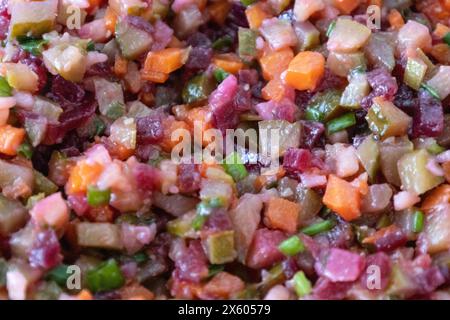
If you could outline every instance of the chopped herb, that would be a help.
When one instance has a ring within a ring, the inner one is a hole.
[[[356,118],[354,113],[350,112],[339,117],[329,121],[326,126],[327,126],[327,130],[328,134],[332,134],[343,130],[356,124]]]
[[[33,149],[31,145],[28,141],[25,141],[18,147],[17,152],[20,155],[26,158],[27,159],[31,159],[31,158],[33,154]]]
[[[93,41],[89,41],[87,44],[86,49],[88,51],[94,51],[95,49],[95,43]]]
[[[37,39],[25,36],[19,36],[18,35],[17,40],[22,48],[24,50],[36,56],[41,55],[41,54],[44,50],[44,46],[49,43],[47,42],[49,41],[42,39]]]
[[[211,265],[210,265],[208,269],[209,269],[208,277],[212,277],[217,274],[223,271],[224,269],[224,265],[217,264],[213,264]]]
[[[295,235],[283,241],[278,247],[279,250],[284,254],[288,256],[293,256],[305,250],[305,246],[301,240],[298,236]]]
[[[312,236],[331,230],[335,225],[334,221],[330,220],[324,220],[326,221],[319,222],[311,225],[302,229],[301,232],[307,235]]]
[[[148,259],[148,255],[144,252],[139,252],[141,253],[136,253],[133,257],[133,258],[137,263],[141,263],[147,261]]]
[[[12,95],[12,89],[8,82],[7,81],[4,77],[0,76],[0,96],[3,97],[8,97]]]
[[[87,201],[89,205],[95,207],[109,204],[111,193],[109,189],[105,190],[101,190],[95,187],[92,186],[88,188],[87,195]]]
[[[233,41],[231,37],[226,35],[217,39],[217,40],[212,43],[212,48],[216,50],[223,50],[228,48],[232,45]]]
[[[245,178],[248,174],[246,168],[242,162],[238,153],[234,152],[227,156],[227,157],[222,165],[227,173],[232,177],[235,182],[237,182]]]
[[[414,213],[413,220],[413,232],[415,233],[419,233],[423,230],[424,224],[424,214],[422,211],[418,210],[417,209]]]
[[[256,0],[240,0],[240,1],[244,6],[248,6],[254,3]]]
[[[220,83],[228,77],[229,73],[228,73],[224,70],[222,68],[218,68],[214,70],[214,76],[217,82]]]
[[[109,259],[101,264],[96,268],[87,272],[87,280],[88,288],[94,293],[116,289],[122,287],[125,282],[125,279],[117,262],[113,259]]]

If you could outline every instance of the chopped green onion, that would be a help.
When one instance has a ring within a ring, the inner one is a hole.
[[[137,263],[141,263],[147,261],[148,259],[148,255],[144,252],[139,252],[141,253],[136,253],[133,257],[133,258]]]
[[[245,166],[243,165],[239,155],[235,152],[234,152],[227,156],[227,157],[222,165],[227,173],[231,176],[235,182],[239,181],[246,177],[247,177],[248,173]]]
[[[448,32],[443,38],[443,40],[446,44],[450,46],[450,32]]]
[[[197,214],[194,219],[192,223],[192,227],[195,231],[199,231],[203,226],[207,219],[207,217],[208,216],[204,215]]]
[[[68,271],[69,266],[64,264],[60,264],[49,272],[47,273],[46,278],[47,280],[51,280],[56,282],[59,286],[65,287],[70,274]]]
[[[12,95],[12,89],[8,82],[7,81],[4,77],[0,76],[0,96],[3,97],[8,97]]]
[[[414,233],[418,233],[422,231],[424,226],[424,214],[422,211],[418,210],[417,209],[414,213],[413,222],[413,231]]]
[[[33,149],[31,145],[28,141],[25,141],[18,147],[17,152],[20,155],[26,158],[27,159],[31,159],[31,158],[33,154]]]
[[[217,274],[223,271],[224,269],[224,265],[217,264],[213,264],[211,265],[210,265],[208,269],[209,269],[208,277],[212,277]]]
[[[115,289],[122,287],[125,282],[125,279],[117,262],[113,259],[109,259],[101,264],[96,268],[92,270],[88,271],[86,279],[88,287],[94,293],[103,291],[107,291]]]
[[[19,36],[18,35],[17,40],[22,48],[24,50],[36,56],[40,55],[44,49],[43,47],[48,43],[48,41],[43,39],[37,39],[26,36]]]
[[[278,248],[284,255],[289,256],[293,256],[305,250],[304,244],[303,243],[299,237],[295,235],[283,241],[278,247]]]
[[[354,113],[350,112],[339,117],[329,121],[327,124],[327,130],[328,134],[332,134],[343,130],[356,124],[356,118]]]
[[[221,37],[212,43],[212,48],[216,50],[222,50],[228,48],[232,45],[233,41],[231,37],[226,35],[226,36]]]
[[[299,297],[302,297],[309,294],[311,292],[312,288],[311,283],[305,275],[303,271],[300,271],[295,274],[293,278],[294,284],[294,289],[296,293]]]
[[[91,186],[89,188],[88,186],[87,197],[87,201],[89,205],[94,207],[108,204],[110,200],[111,193],[109,189],[105,190],[101,190],[95,187]]]
[[[301,232],[307,235],[312,236],[319,234],[323,232],[331,230],[334,227],[335,223],[331,220],[324,220],[326,221],[319,222],[311,225],[302,229]]]
[[[330,37],[330,36],[334,29],[336,25],[336,20],[333,20],[329,25],[326,32],[326,36],[329,37]]]
[[[221,68],[216,68],[213,73],[215,78],[218,83],[220,83],[228,77],[229,73],[224,70]]]
[[[424,83],[422,83],[420,87],[425,90],[428,91],[429,94],[435,98],[439,100],[441,99],[439,95],[435,90],[435,89],[428,85]]]
[[[254,3],[256,0],[240,0],[240,1],[244,6],[248,6]]]
[[[87,44],[86,49],[88,51],[94,51],[95,49],[95,42],[91,41],[90,40]]]

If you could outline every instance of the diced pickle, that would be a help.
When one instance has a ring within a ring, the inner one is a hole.
[[[182,93],[183,103],[189,104],[206,100],[211,92],[214,90],[214,81],[206,75],[202,74],[203,75],[198,75],[189,80],[185,86]]]
[[[307,108],[305,116],[307,120],[326,122],[330,120],[340,114],[342,110],[340,107],[341,92],[337,90],[329,90],[322,93],[318,93],[312,98],[310,103]]]
[[[392,136],[401,136],[406,134],[411,123],[411,118],[392,103],[380,97],[373,98],[374,103],[368,112],[366,119],[372,132],[383,139]]]
[[[55,184],[43,174],[36,170],[33,171],[34,175],[34,192],[37,193],[43,193],[48,196],[58,191],[58,186]]]
[[[28,214],[26,210],[19,201],[9,199],[0,194],[0,235],[7,236],[24,226],[28,218]]]
[[[81,247],[90,247],[95,248],[114,249],[119,250],[123,248],[122,244],[119,227],[117,225],[109,223],[97,223],[81,222],[76,225],[76,231],[78,243]]]
[[[359,67],[364,69],[366,66],[366,62],[365,58],[364,53],[360,52],[352,53],[336,53],[332,52],[328,55],[327,62],[327,67],[335,74],[342,77],[346,77],[352,70]]]
[[[86,52],[81,48],[75,45],[60,44],[47,50],[43,52],[43,56],[47,66],[51,68],[53,72],[60,74],[64,79],[75,82],[79,82],[83,79],[86,69]]]
[[[367,78],[366,74],[362,72],[354,72],[350,77],[350,81],[343,93],[341,97],[340,104],[341,106],[354,109],[356,108],[360,108],[360,105],[363,98],[368,95],[370,91],[370,87]]]
[[[235,249],[234,242],[234,230],[228,230],[226,231],[222,231],[211,234],[204,241],[204,243],[209,261],[213,264],[220,264],[227,263],[233,261],[237,257],[237,253]]]
[[[320,44],[320,33],[318,29],[309,21],[300,22],[296,21],[293,26],[296,34],[299,40],[297,47],[299,51],[303,51],[308,50],[317,46]]]
[[[295,148],[299,147],[301,134],[301,126],[299,122],[293,123],[283,120],[266,120],[258,122],[259,130],[260,152],[264,156],[276,157],[284,154],[287,149],[291,147]],[[278,141],[278,147],[276,146]]]
[[[414,192],[419,195],[424,193],[442,183],[445,179],[434,175],[426,168],[427,164],[431,157],[427,151],[422,149],[423,150],[417,150],[404,155],[398,162],[398,169],[403,189]]]
[[[418,90],[423,80],[427,70],[427,66],[421,59],[417,58],[413,58],[409,57],[407,61],[406,69],[404,75],[404,83],[416,90]]]
[[[401,182],[397,166],[398,162],[403,155],[412,151],[414,147],[412,142],[408,139],[407,135],[403,137],[392,137],[385,140],[379,143],[380,153],[380,164],[381,170],[384,176],[388,182],[394,185],[399,187],[401,184]]]
[[[310,223],[320,211],[323,205],[320,197],[318,193],[312,189],[306,188],[300,184],[297,186],[296,201],[300,204],[301,208],[298,218],[299,218],[299,227],[302,227],[310,224]]]
[[[54,26],[57,11],[58,1],[56,0],[47,0],[43,1],[18,1],[10,2],[11,21],[10,23],[9,36],[12,38],[21,35],[39,36],[52,30]]]
[[[194,219],[196,215],[196,211],[191,211],[187,213],[176,219],[172,220],[167,223],[167,231],[171,234],[178,237],[187,238],[195,238],[195,230],[193,230],[192,225]]]
[[[115,32],[117,41],[124,57],[131,60],[136,59],[141,55],[147,51],[148,51],[153,41],[150,35],[145,31],[139,29],[129,24],[125,20],[121,20],[117,23]]]
[[[255,31],[250,29],[240,27],[238,31],[238,42],[239,44],[238,49],[238,53],[241,58],[246,58],[255,56],[257,52],[256,45],[256,39],[258,35],[259,34]]]
[[[376,176],[379,166],[380,160],[379,162],[379,157],[380,153],[378,144],[373,137],[373,135],[369,135],[359,146],[357,149],[357,154],[364,168],[368,174],[371,181],[373,181]]]

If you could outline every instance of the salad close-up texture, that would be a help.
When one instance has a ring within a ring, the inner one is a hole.
[[[450,300],[450,0],[0,0],[0,300],[164,300],[168,299],[363,300]]]

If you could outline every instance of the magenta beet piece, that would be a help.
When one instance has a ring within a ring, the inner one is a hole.
[[[322,79],[317,87],[314,91],[315,92],[320,92],[325,91],[331,89],[335,89],[344,88],[346,84],[347,83],[345,78],[340,77],[331,72],[328,68],[325,68],[325,73]]]
[[[412,116],[417,108],[418,108],[418,103],[419,103],[416,92],[408,86],[402,83],[399,88],[395,96],[394,102],[395,106],[396,106],[409,115]]]
[[[207,258],[205,254],[201,245],[200,241],[196,240],[192,240],[187,249],[179,255],[175,262],[176,273],[178,278],[189,281],[199,282],[208,275],[208,269]]]
[[[185,68],[188,70],[192,71],[196,71],[206,69],[209,65],[211,61],[213,53],[213,51],[211,48],[203,47],[193,47],[190,52],[189,55],[187,62],[186,60]]]
[[[422,136],[431,137],[435,137],[439,136],[442,132],[444,128],[444,118],[443,109],[442,105],[440,101],[429,94],[428,91],[422,89],[419,91],[418,98],[419,102],[416,110],[413,115],[413,136],[416,137]]]
[[[207,233],[205,234],[223,231],[230,230],[232,229],[232,225],[231,220],[226,210],[222,209],[220,209],[213,211],[213,212],[208,218],[202,228],[202,232]]]
[[[53,78],[51,87],[50,92],[50,97],[62,105],[60,106],[65,109],[70,108],[81,103],[86,95],[85,91],[80,85],[70,81],[66,80],[62,77],[58,75]]]
[[[151,116],[147,116],[145,117],[137,118],[136,122],[137,128],[137,139],[138,143],[146,144],[159,142],[163,138],[164,132],[161,119],[159,117]]]
[[[184,193],[188,193],[196,191],[200,189],[201,176],[199,172],[196,164],[180,164],[178,168],[178,185],[180,192]]]
[[[224,133],[226,129],[235,128],[239,122],[239,117],[237,112],[233,106],[234,99],[238,90],[238,85],[236,77],[230,74],[222,83],[220,83],[216,90],[213,91],[209,98],[209,104],[213,114],[215,126],[219,129]]]
[[[171,28],[165,23],[158,19],[155,23],[154,25],[154,29],[152,34],[154,42],[153,41],[152,47],[152,51],[162,50],[163,49],[169,44],[172,39],[173,33],[173,29]]]
[[[366,272],[363,272],[361,278],[361,285],[365,288],[372,290],[384,290],[388,285],[390,280],[391,270],[391,262],[389,256],[385,253],[380,252],[370,255],[366,259]],[[370,280],[369,275],[373,274],[373,267],[378,267],[380,271],[380,288],[376,288],[368,281]]]
[[[158,170],[149,165],[142,163],[137,163],[133,168],[133,173],[135,178],[138,189],[142,191],[153,191],[159,183],[160,179],[160,175]]]
[[[271,230],[264,228],[257,230],[255,234],[247,256],[247,265],[251,268],[258,269],[271,267],[275,263],[281,261],[284,257],[282,253],[279,251],[278,246],[286,237],[284,233],[278,230]]]
[[[333,282],[350,282],[354,281],[358,279],[365,266],[365,259],[361,255],[345,250],[336,248],[332,248],[329,253],[323,271],[323,275]]]
[[[393,100],[394,97],[398,89],[397,81],[396,78],[391,75],[387,69],[381,67],[367,73],[367,78],[372,89],[371,93],[363,99],[361,105],[364,110],[368,110],[372,105],[372,99],[377,96],[381,96],[388,100]]]
[[[322,123],[314,121],[310,121],[304,120],[305,121],[301,121],[303,131],[302,138],[300,144],[301,147],[311,149],[318,144],[325,130],[325,126]]]
[[[21,61],[24,64],[28,65],[33,72],[35,72],[38,77],[38,91],[40,91],[46,86],[48,78],[47,71],[43,61],[39,58],[36,57],[32,55],[29,55],[29,56]]]
[[[312,296],[313,299],[322,300],[341,300],[345,298],[352,285],[351,283],[347,282],[333,282],[328,279],[324,277],[320,277],[315,284],[313,289]]]
[[[59,241],[54,230],[48,229],[49,230],[42,231],[38,233],[34,241],[29,255],[29,259],[31,266],[36,267],[40,267],[45,269],[49,269],[56,266],[61,262],[62,258],[60,251],[60,246]]]
[[[310,151],[306,149],[289,148],[286,152],[283,159],[283,166],[287,171],[292,172],[299,172],[301,173],[309,169],[311,166],[312,155]]]

